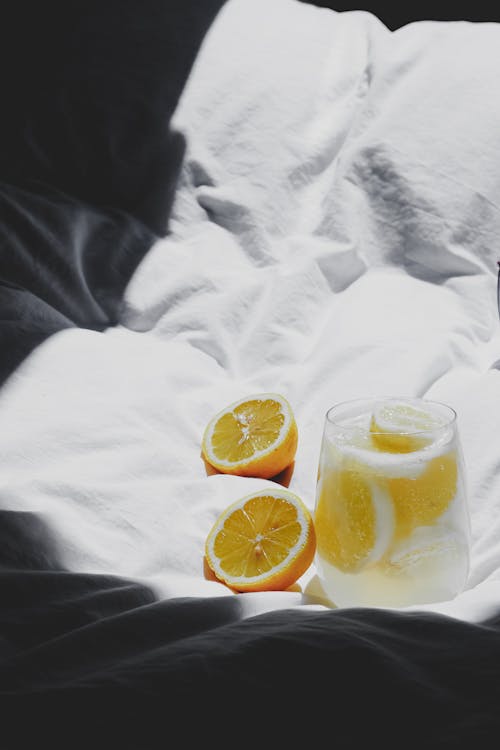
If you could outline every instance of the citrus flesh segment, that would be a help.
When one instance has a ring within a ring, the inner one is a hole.
[[[384,451],[399,453],[411,452],[423,448],[431,442],[432,438],[430,433],[443,425],[433,414],[414,406],[410,403],[396,401],[392,403],[384,403],[374,409],[370,424],[370,432],[374,443],[377,448]]]
[[[202,442],[202,455],[208,463],[223,473],[269,478],[278,474],[293,462],[298,444],[298,431],[292,408],[286,399],[278,394],[257,394],[231,404],[212,418],[206,428]]]
[[[416,478],[399,477],[387,479],[388,489],[394,504],[396,521],[396,533],[399,538],[406,536],[416,527],[432,525],[446,510],[456,495],[458,476],[457,460],[454,451],[434,458],[427,462],[426,466],[422,473]]]
[[[223,415],[217,423],[212,434],[212,448],[215,458],[232,461],[236,461],[250,457],[257,452],[266,449],[275,442],[281,431],[285,420],[280,403],[271,399],[259,400],[255,399],[247,401],[237,406],[230,412]]]
[[[392,538],[394,522],[392,506],[385,493],[366,479],[360,471],[343,469],[336,471],[327,472],[322,481],[314,516],[318,554],[327,562],[346,573],[355,573],[376,561],[383,555]]]
[[[217,578],[237,591],[284,590],[297,581],[309,567],[313,559],[316,546],[315,531],[311,514],[300,498],[289,491],[268,488],[264,491],[247,495],[229,506],[217,519],[206,539],[205,550],[206,561]]]

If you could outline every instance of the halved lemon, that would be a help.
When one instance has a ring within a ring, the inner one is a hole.
[[[394,511],[391,500],[383,487],[368,478],[362,470],[343,469],[326,472],[321,481],[317,505],[315,510],[314,521],[317,538],[317,550],[322,559],[346,573],[356,573],[379,560],[385,553],[392,540],[394,529]]]
[[[217,578],[233,589],[240,592],[275,590],[285,590],[299,579],[311,565],[315,553],[316,539],[312,516],[303,502],[296,494],[284,489],[267,488],[261,491],[247,495],[233,503],[220,514],[206,538],[205,549],[206,562]]]
[[[384,402],[375,407],[371,420],[370,429],[373,441],[378,449],[390,452],[405,453],[421,449],[431,441],[430,432],[444,424],[430,412],[415,406],[410,402],[393,400],[395,401]]]
[[[276,393],[264,393],[245,397],[227,406],[210,420],[204,432],[202,440],[202,455],[206,461],[220,472],[230,474],[266,478],[274,477],[290,465],[294,460],[298,443],[298,429],[292,408],[286,398]]]

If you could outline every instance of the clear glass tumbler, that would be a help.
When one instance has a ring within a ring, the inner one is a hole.
[[[450,600],[465,588],[469,571],[470,531],[464,462],[458,432],[456,412],[450,407],[429,399],[359,399],[334,405],[326,414],[320,456],[314,517],[317,539],[316,570],[325,593],[335,606],[399,607]]]

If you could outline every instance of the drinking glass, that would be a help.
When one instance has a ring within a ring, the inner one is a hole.
[[[444,404],[424,399],[364,398],[336,404],[326,413],[320,455],[314,516],[317,540],[316,569],[325,594],[337,607],[354,606],[401,607],[452,599],[465,588],[469,570],[470,548],[470,531],[464,462],[458,431],[456,411]]]

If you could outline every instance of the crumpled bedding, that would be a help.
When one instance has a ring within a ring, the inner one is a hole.
[[[62,624],[46,633],[51,646],[34,668],[26,654],[9,656],[2,686],[12,705],[30,682],[40,715],[51,715],[41,674],[69,712],[71,667],[54,677],[51,665],[63,663],[65,632],[94,627],[107,615],[134,609],[139,625],[127,625],[140,641],[143,606],[164,624],[171,617],[170,662],[156,631],[152,655],[163,654],[155,669],[165,682],[151,700],[155,706],[168,681],[162,671],[171,664],[171,685],[200,685],[200,664],[211,665],[230,700],[229,675],[238,680],[227,653],[216,657],[225,637],[242,657],[247,690],[252,683],[251,637],[264,628],[265,656],[272,654],[284,626],[306,670],[306,644],[327,642],[349,620],[349,636],[366,626],[374,654],[382,654],[381,634],[410,632],[403,657],[417,659],[420,633],[436,659],[420,684],[438,685],[438,654],[446,641],[455,654],[468,639],[478,651],[466,663],[468,672],[498,647],[493,626],[500,602],[500,464],[498,441],[500,334],[496,298],[500,180],[500,27],[494,23],[416,22],[391,33],[374,15],[361,11],[338,13],[288,0],[230,0],[218,15],[203,44],[172,121],[187,143],[167,236],[154,239],[125,289],[116,324],[97,330],[69,325],[45,340],[17,367],[0,391],[0,505],[18,535],[44,550],[22,580],[31,592],[35,574],[43,592],[58,570],[84,588],[71,607],[55,596]],[[201,435],[208,420],[228,403],[251,393],[282,392],[293,406],[299,429],[298,452],[286,484],[312,509],[324,412],[336,402],[363,396],[420,396],[445,402],[456,408],[467,470],[472,533],[472,563],[467,589],[454,600],[394,612],[336,611],[324,596],[313,565],[290,591],[237,595],[204,575],[202,545],[215,518],[232,501],[273,481],[209,474],[200,456]],[[495,719],[488,711],[491,686],[484,671],[474,677],[482,703],[466,718],[456,719],[457,710],[466,703],[463,674],[454,674],[460,695],[442,692],[443,712],[429,711],[428,718],[443,724],[438,746],[490,728]],[[118,684],[147,692],[152,666],[117,676],[109,658],[93,676],[109,691]],[[384,662],[367,658],[386,688],[410,689],[418,670],[400,667],[383,676]],[[112,607],[97,605],[88,589],[97,581],[116,594]],[[79,670],[75,694],[83,690],[96,708],[103,696]],[[197,620],[199,641],[186,639],[186,627]],[[124,706],[140,700],[125,690]],[[320,671],[318,654],[308,666]],[[338,663],[348,671],[347,651]],[[176,604],[187,614],[174,619]],[[128,657],[111,647],[115,660]]]

